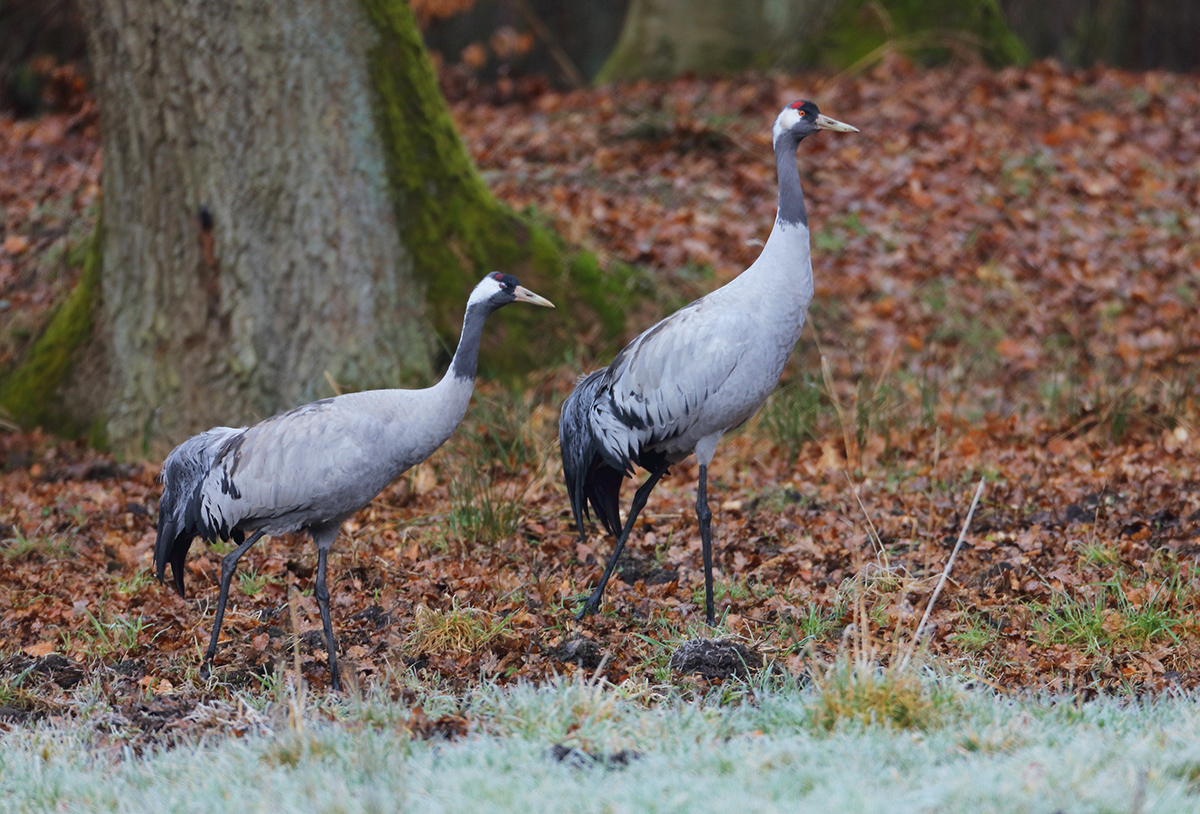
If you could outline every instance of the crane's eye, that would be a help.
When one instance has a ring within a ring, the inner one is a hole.
[[[501,289],[505,291],[513,291],[516,285],[516,279],[510,275],[502,272],[492,272],[487,276],[499,284]]]

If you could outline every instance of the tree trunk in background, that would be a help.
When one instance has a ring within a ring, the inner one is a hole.
[[[378,40],[359,5],[316,0],[279,3],[223,0],[159,3],[152,0],[92,0],[85,9],[96,94],[103,119],[105,238],[102,291],[111,372],[108,433],[116,449],[135,448],[152,436],[156,447],[174,444],[201,427],[266,417],[280,407],[331,394],[327,376],[351,387],[395,386],[404,371],[428,372],[431,346],[421,330],[422,288],[414,282],[412,259],[401,244],[388,189],[384,152],[376,133],[366,51]]]
[[[519,3],[512,0],[499,2],[477,2],[459,13],[421,23],[425,43],[431,52],[439,53],[448,65],[457,63],[468,44],[489,42],[500,28],[531,33],[534,37],[532,48],[526,53],[497,54],[494,49],[488,49],[488,61],[476,72],[481,81],[494,81],[497,77],[541,76],[562,87],[571,87],[570,78],[564,72],[562,65],[549,50],[548,44],[531,26]],[[628,0],[528,0],[528,6],[542,23],[551,41],[562,48],[569,59],[588,81],[594,77],[610,55],[620,33],[625,16]]]
[[[842,0],[631,0],[618,44],[597,78],[598,82],[643,78],[664,79],[689,71],[704,75],[756,68],[763,69],[795,65],[804,49],[822,30]]]
[[[108,369],[107,443],[120,453],[158,455],[191,434],[217,424],[250,422],[334,391],[428,382],[437,348],[453,347],[469,290],[488,269],[508,270],[560,306],[554,314],[506,313],[493,320],[482,362],[516,371],[560,355],[569,338],[600,323],[606,338],[622,333],[625,306],[638,296],[631,269],[615,263],[602,271],[590,253],[566,256],[557,237],[501,204],[489,193],[456,132],[406,0],[173,0],[85,0],[84,17],[104,143],[104,234],[100,324]]]
[[[1120,67],[1143,69],[1157,68],[1178,71],[1195,70],[1200,64],[1200,3],[1195,0],[999,0],[1011,25],[1035,57],[1054,57],[1070,65],[1087,66],[1099,62]]]

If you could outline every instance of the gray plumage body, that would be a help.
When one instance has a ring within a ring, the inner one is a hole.
[[[807,218],[796,165],[796,149],[801,139],[818,129],[855,130],[821,115],[810,102],[786,106],[775,121],[774,141],[779,183],[779,210],[770,236],[757,260],[733,281],[667,317],[631,341],[609,366],[584,377],[564,403],[560,419],[560,447],[573,514],[582,536],[589,504],[606,530],[619,538],[599,586],[580,612],[580,617],[594,611],[621,550],[650,490],[669,467],[694,453],[700,465],[697,506],[705,560],[707,619],[713,621],[709,512],[706,500],[707,469],[722,435],[749,420],[774,389],[802,330],[813,289]],[[619,518],[619,490],[624,477],[632,475],[635,464],[651,473],[636,495],[624,529]]]
[[[473,390],[473,380],[446,376],[435,386],[421,390],[379,390],[348,394],[303,405],[247,428],[218,427],[188,439],[169,454],[162,468],[164,496],[160,506],[160,532],[156,547],[166,548],[156,560],[175,562],[167,551],[198,536],[210,542],[257,531],[275,535],[341,525],[408,468],[426,459],[448,439],[464,416]],[[177,590],[183,593],[182,569],[173,568]]]
[[[239,558],[261,535],[306,531],[313,537],[319,556],[316,596],[324,624],[333,686],[339,686],[325,584],[326,555],[343,521],[361,509],[398,476],[436,451],[452,434],[464,416],[472,394],[483,323],[492,311],[515,300],[549,306],[549,302],[518,285],[511,275],[490,274],[474,288],[464,319],[462,335],[449,370],[435,386],[419,390],[385,389],[348,394],[303,405],[246,428],[217,427],[186,440],[167,456],[160,475],[163,485],[155,552],[156,574],[161,581],[170,562],[177,592],[184,595],[183,564],[193,539],[233,539],[239,546],[223,560],[217,614],[204,666],[214,657],[230,580]]]
[[[642,450],[661,453],[673,462],[681,461],[706,441],[744,423],[763,403],[775,386],[801,332],[813,291],[806,228],[777,224],[761,255],[754,264],[727,285],[686,306],[635,338],[607,368],[604,398],[594,400],[590,418],[603,454],[608,461],[633,460]]]

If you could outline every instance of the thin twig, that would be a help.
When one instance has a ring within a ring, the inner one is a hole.
[[[843,469],[843,474],[847,479],[852,489],[852,493],[865,517],[869,528],[871,532],[869,536],[883,562],[884,568],[889,568],[890,564],[887,552],[884,548],[882,539],[877,530],[860,496],[858,487],[848,473]]]
[[[856,440],[852,442],[852,436],[849,425],[849,421],[844,412],[834,386],[830,365],[826,356],[821,352],[821,368],[824,384],[837,414],[844,441],[847,467],[851,466],[851,458],[853,458],[855,468],[861,468],[861,457],[857,445]]]
[[[936,587],[927,604],[926,608],[914,635],[910,648],[901,660],[900,669],[905,667],[918,647],[926,625],[935,604],[948,578],[957,555],[964,541],[974,513],[983,491],[986,479],[981,478],[966,518],[955,545],[947,561]]]
[[[603,655],[593,674],[591,679],[588,683],[594,686],[598,685],[601,679],[602,673],[610,660],[611,656],[610,652],[606,651]]]
[[[559,43],[550,30],[537,14],[529,0],[513,0],[514,5],[538,38],[542,40],[551,56],[558,65],[566,78],[574,88],[587,88],[587,81]]]

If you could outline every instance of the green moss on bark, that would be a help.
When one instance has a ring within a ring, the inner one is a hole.
[[[52,317],[45,330],[26,355],[0,383],[0,407],[20,425],[28,428],[38,426],[62,435],[72,435],[88,431],[86,422],[71,412],[69,405],[63,404],[59,393],[69,374],[81,348],[91,339],[94,312],[98,295],[102,260],[102,223],[96,229],[85,256],[81,276],[74,288]]]
[[[548,330],[548,315],[535,309],[507,309],[502,319],[509,333],[503,354],[485,353],[485,362],[502,370],[519,371],[561,357],[565,339],[598,321],[610,338],[622,332],[626,307],[639,290],[633,268],[619,264],[601,272],[594,256],[585,253],[570,257],[555,234],[497,201],[479,175],[459,137],[436,81],[436,76],[408,4],[402,0],[362,0],[380,40],[368,57],[376,96],[376,116],[387,159],[389,181],[402,242],[411,253],[418,278],[424,283],[435,328],[451,344],[456,336],[466,296],[483,274],[494,269],[516,274],[526,286],[556,302],[558,309]]]
[[[976,52],[993,65],[1023,64],[1030,60],[1025,46],[1009,26],[997,0],[846,0],[839,7],[828,28],[810,47],[809,60],[843,69],[884,53],[884,47],[889,45],[908,56],[929,64],[942,63],[956,56],[963,50]]]

